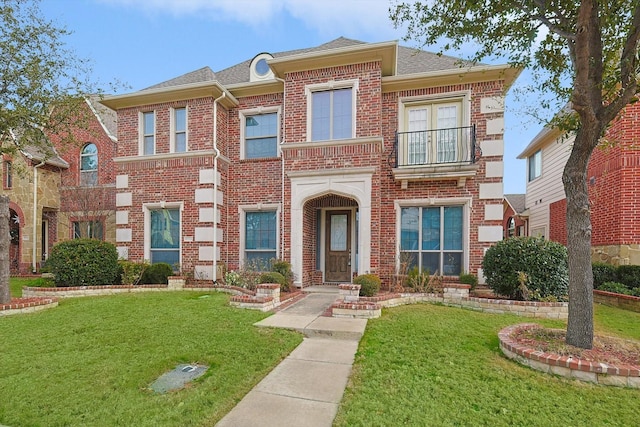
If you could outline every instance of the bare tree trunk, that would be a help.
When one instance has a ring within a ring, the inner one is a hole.
[[[587,184],[587,169],[590,156],[599,139],[600,133],[598,124],[584,124],[578,131],[572,151],[564,169],[563,180],[567,203],[566,220],[567,228],[569,283],[569,313],[566,340],[567,344],[587,349],[592,348],[594,331],[593,322],[593,277],[591,263],[591,242],[592,230],[590,218],[590,208]]]
[[[0,304],[4,304],[9,303],[11,299],[9,283],[10,263],[10,257],[9,250],[10,246],[9,213],[9,198],[5,195],[0,195]]]

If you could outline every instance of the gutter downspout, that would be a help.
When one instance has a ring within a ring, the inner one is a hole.
[[[213,282],[217,283],[217,208],[217,197],[218,185],[217,181],[218,169],[218,159],[220,156],[220,152],[217,146],[217,105],[220,100],[226,97],[226,92],[223,91],[221,96],[215,99],[213,107],[214,108],[213,115],[213,148],[215,153],[214,160],[214,172],[213,180],[214,178],[213,197],[213,220],[214,224],[213,241],[213,256],[214,260],[213,265]]]
[[[285,164],[282,149],[280,146],[281,170],[281,199],[280,240],[280,259],[284,260],[285,249],[284,246],[284,237],[285,215],[284,209],[285,203]],[[284,119],[286,110],[286,84],[285,80],[277,77],[274,79],[283,83],[283,97],[282,120],[282,137],[280,143],[281,147],[285,142],[285,132],[286,128]]]
[[[32,255],[32,273],[37,273],[37,259],[36,261],[37,253],[37,210],[38,197],[37,193],[38,177],[38,169],[46,163],[42,161],[33,167],[34,172],[33,185],[33,229],[32,236],[33,234]],[[44,239],[44,236],[41,238]]]

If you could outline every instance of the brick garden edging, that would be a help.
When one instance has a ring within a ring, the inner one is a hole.
[[[501,349],[505,356],[533,369],[547,373],[603,385],[619,386],[623,387],[640,388],[640,367],[623,365],[617,366],[600,362],[593,362],[567,356],[543,352],[516,342],[510,336],[517,330],[524,328],[540,327],[536,324],[519,324],[504,328],[498,334]]]
[[[640,312],[640,297],[633,296],[597,290],[594,290],[594,302],[602,304],[636,312]]]
[[[38,297],[32,297],[28,298],[25,297],[21,298],[13,298],[9,304],[0,304],[0,316],[6,316],[16,314],[21,314],[30,313],[58,306],[58,301],[56,298]]]
[[[473,297],[469,297],[470,286],[458,284],[443,284],[443,293],[396,293],[386,294],[374,297],[362,297],[356,298],[350,294],[348,300],[344,298],[333,304],[332,308],[334,317],[356,318],[375,318],[380,317],[382,308],[425,302],[440,303],[448,306],[469,308],[473,310],[497,314],[512,314],[524,317],[558,319],[568,319],[568,303],[563,302],[559,303],[522,301],[493,299]],[[347,288],[355,285],[340,285],[341,292],[347,292]]]

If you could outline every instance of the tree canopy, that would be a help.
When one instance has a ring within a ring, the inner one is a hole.
[[[389,11],[394,25],[406,27],[406,39],[416,39],[423,45],[442,44],[442,51],[457,50],[472,44],[473,50],[468,59],[478,62],[490,58],[505,58],[512,66],[532,69],[535,80],[535,88],[539,94],[553,94],[558,113],[551,125],[576,134],[572,149],[563,173],[563,181],[567,202],[567,234],[569,261],[569,318],[567,330],[567,343],[591,349],[593,340],[593,281],[590,258],[591,227],[589,202],[586,175],[589,158],[610,124],[630,102],[635,102],[638,89],[640,25],[640,2],[629,0],[612,0],[605,2],[594,0],[571,1],[567,0],[532,0],[476,1],[454,0],[444,2],[430,1],[395,2]],[[571,107],[561,111],[566,104]]]

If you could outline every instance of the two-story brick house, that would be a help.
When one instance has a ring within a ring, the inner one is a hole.
[[[601,143],[594,151],[589,162],[587,177],[591,212],[592,234],[592,261],[605,262],[616,264],[640,264],[640,219],[637,214],[640,203],[640,152],[638,145],[640,130],[637,125],[640,121],[640,105],[633,104],[626,107],[617,120],[612,123]],[[562,181],[562,174],[570,154],[575,135],[564,136],[558,129],[544,128],[530,143],[517,158],[527,159],[527,183],[526,206],[529,215],[528,222],[529,233],[567,244],[566,221],[566,198]]]
[[[507,66],[459,66],[458,60],[400,46],[396,42],[366,43],[341,38],[313,48],[272,54],[256,52],[254,58],[215,73],[206,67],[138,92],[108,97],[103,103],[118,113],[118,155],[114,160],[116,171],[116,243],[121,256],[131,259],[170,262],[199,277],[216,280],[221,273],[215,265],[236,269],[245,264],[277,258],[291,261],[298,287],[327,282],[349,282],[355,274],[373,272],[390,281],[402,257],[431,272],[454,276],[466,271],[478,273],[485,248],[502,238],[504,94],[519,72]]]

